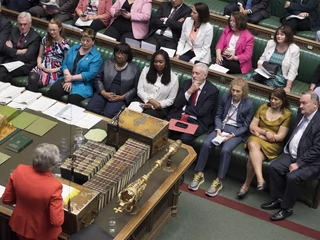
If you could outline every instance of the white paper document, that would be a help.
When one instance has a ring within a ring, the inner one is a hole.
[[[220,72],[225,73],[226,73],[230,70],[229,69],[222,66],[218,64],[212,64],[209,68],[209,69]]]
[[[35,101],[42,96],[42,94],[38,92],[37,93],[35,92],[29,91],[27,90],[25,91],[20,95],[13,100],[13,102],[19,103],[22,104],[28,105]]]
[[[108,39],[114,41],[118,41],[116,39],[106,35],[98,32],[97,35],[98,36],[102,38]]]
[[[67,105],[55,115],[55,118],[59,120],[68,124],[74,124],[81,119],[87,115],[87,113],[83,113],[85,109],[78,106],[71,104],[69,104]]]
[[[0,186],[0,198],[2,198],[2,196],[5,190],[5,187],[1,185]]]
[[[28,107],[26,106],[28,105],[19,103],[13,102],[11,102],[7,105],[11,107],[22,111]]]
[[[28,104],[28,109],[33,109],[31,110],[43,112],[49,108],[58,101],[42,96],[41,97],[29,105]]]
[[[52,117],[56,117],[54,116],[63,109],[66,105],[66,104],[59,102],[57,102],[49,108],[44,111],[43,113]]]
[[[1,64],[3,66],[7,69],[8,72],[11,72],[20,67],[24,65],[25,64],[21,61],[14,61],[12,62]]]
[[[149,51],[153,53],[156,51],[156,45],[143,41],[141,43],[141,49],[143,49]]]
[[[216,136],[212,141],[212,142],[215,146],[219,146],[226,138],[229,134],[230,133],[223,132],[222,131],[221,136]]]
[[[95,116],[95,115],[87,113],[89,114],[86,115],[75,123],[74,125],[75,125],[82,128],[86,129],[90,129],[95,125],[102,120],[102,117]]]
[[[267,71],[261,66],[261,67],[254,70],[255,72],[264,77],[268,79],[272,77],[270,73]]]
[[[167,52],[170,58],[174,57],[176,50],[174,49],[163,47],[159,48]]]
[[[9,83],[5,83],[0,81],[0,97],[1,95],[1,91],[2,91],[11,86],[11,84]]]
[[[3,91],[2,90],[1,95],[0,97],[3,98],[10,98],[12,99],[16,97],[22,93],[25,89],[24,87],[20,87],[12,86],[12,85],[10,86]]]
[[[143,111],[143,107],[142,109],[141,104],[142,103],[138,102],[134,101],[136,102],[131,102],[129,106],[128,105],[128,109],[134,110],[134,111],[142,113]]]
[[[94,20],[82,21],[79,17],[78,19],[75,23],[76,26],[90,26],[93,21]]]
[[[60,9],[59,5],[57,4],[55,0],[52,0],[48,2],[41,2],[41,5],[46,5],[47,8],[54,9]]]
[[[291,15],[287,17],[286,16],[286,20],[289,20],[294,18],[302,20],[306,18],[305,17],[298,15]]]
[[[131,46],[135,47],[140,48],[141,44],[140,45],[140,41],[133,39],[129,38],[125,38],[125,42]]]

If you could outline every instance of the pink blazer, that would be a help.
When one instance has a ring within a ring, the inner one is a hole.
[[[149,21],[151,16],[152,4],[152,0],[136,0],[133,4],[130,11],[131,15],[132,28],[133,32],[133,36],[137,39],[143,39],[147,36],[149,28]],[[110,11],[112,18],[110,24],[110,26],[115,19],[114,16],[116,12],[120,9],[121,9],[123,4],[126,0],[118,0],[111,6]]]
[[[254,38],[250,32],[246,29],[242,31],[236,44],[235,55],[238,56],[240,64],[241,72],[243,74],[245,74],[252,70],[252,63],[251,58],[252,58],[254,42]],[[216,49],[220,49],[221,51],[222,52],[226,50],[229,44],[231,38],[233,34],[233,31],[227,26],[220,37],[218,42],[216,46]]]
[[[110,8],[112,4],[112,0],[99,0],[98,9],[98,14],[101,18],[99,19],[104,23],[106,27],[108,26],[111,18],[110,9]],[[87,8],[88,2],[88,0],[79,0],[78,4],[75,10],[76,14],[78,10],[81,10],[83,12],[85,12]]]

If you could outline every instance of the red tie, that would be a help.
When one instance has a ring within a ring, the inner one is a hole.
[[[24,34],[21,34],[21,35],[17,44],[17,48],[18,46],[19,48],[22,43],[25,37]]]
[[[196,105],[196,101],[198,94],[199,90],[198,90],[192,94],[191,99],[191,103],[194,107]],[[186,122],[187,122],[189,115],[187,114],[183,114],[180,120]]]

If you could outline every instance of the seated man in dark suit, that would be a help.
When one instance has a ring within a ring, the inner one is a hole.
[[[150,21],[151,29],[146,40],[144,40],[157,46],[157,50],[161,47],[165,47],[173,49],[176,49],[181,34],[182,28],[183,23],[186,18],[190,16],[191,10],[187,5],[183,3],[183,0],[176,0],[169,2],[163,2],[160,6],[156,13],[152,16]]]
[[[24,65],[10,72],[8,72],[6,68],[2,66],[0,68],[0,80],[4,82],[11,82],[12,77],[28,75],[33,67],[36,66],[38,53],[40,44],[41,38],[31,27],[32,21],[30,13],[23,12],[18,15],[17,21],[18,23],[18,28],[13,28],[10,36],[5,45],[3,49],[4,54],[0,56],[0,63],[6,63],[16,61],[23,61]]]
[[[32,15],[41,18],[45,18],[49,19],[53,18],[60,21],[61,22],[63,22],[67,20],[72,19],[72,15],[74,12],[78,2],[77,0],[61,0],[55,2],[59,4],[60,9],[49,7],[46,5],[40,3],[40,5],[32,7],[29,11]],[[50,2],[50,0],[44,0],[40,2]]]
[[[169,138],[174,139],[178,139],[180,138],[182,142],[186,144],[191,145],[194,139],[199,136],[209,131],[212,126],[214,122],[214,117],[213,112],[216,102],[219,91],[213,84],[206,80],[208,73],[208,68],[206,64],[198,63],[194,65],[192,72],[192,79],[184,81],[178,92],[178,93],[173,105],[173,109],[168,113],[168,121],[172,118],[198,125],[197,131],[193,134],[184,133],[173,131],[169,131]]]
[[[247,139],[249,134],[249,126],[253,116],[253,101],[248,96],[248,87],[247,80],[242,78],[236,78],[231,82],[229,91],[225,92],[220,99],[215,118],[215,130],[209,134],[203,143],[199,155],[197,164],[195,169],[198,173],[194,175],[194,178],[188,187],[191,190],[196,191],[204,181],[204,170],[212,148],[221,145],[217,142],[213,143],[213,140],[218,136],[226,138],[221,143],[222,147],[221,148],[220,159],[215,159],[215,161],[219,161],[219,166],[218,177],[214,180],[209,188],[206,192],[207,195],[212,197],[217,195],[223,186],[221,181],[225,178],[231,158],[231,154],[234,148]]]
[[[34,6],[38,5],[40,1],[38,0],[5,0],[5,5],[6,5],[8,9],[13,10],[19,12],[27,11]]]
[[[9,39],[11,33],[12,27],[12,25],[10,21],[4,17],[5,16],[0,15],[0,55],[4,55],[3,50],[7,40]]]
[[[269,218],[272,221],[277,221],[282,220],[292,215],[294,205],[299,193],[300,186],[304,181],[318,179],[320,172],[320,122],[319,99],[317,94],[311,91],[309,91],[302,94],[300,98],[300,112],[302,116],[298,117],[297,125],[284,149],[284,154],[276,160],[271,163],[269,168],[270,176],[270,191],[274,201],[267,203],[261,205],[261,208],[268,210],[281,209]]]
[[[233,12],[239,11],[246,15],[249,23],[258,24],[261,20],[269,17],[270,15],[270,7],[269,0],[239,0],[234,3],[230,3],[225,7],[223,15],[229,15]]]

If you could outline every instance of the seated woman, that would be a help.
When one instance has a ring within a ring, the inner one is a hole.
[[[80,18],[81,20],[85,22],[93,20],[89,27],[95,31],[97,32],[102,29],[107,27],[109,24],[111,18],[110,9],[110,8],[112,4],[112,0],[79,0],[78,4],[75,10],[77,17],[75,20],[75,22]]]
[[[66,55],[69,48],[68,42],[65,38],[65,34],[64,29],[61,23],[55,19],[51,19],[48,25],[48,30],[47,36],[43,37],[40,47],[38,56],[37,61],[37,67],[33,68],[29,75],[27,89],[31,91],[37,92],[38,88],[53,84],[61,76],[62,72],[60,71],[62,63]]]
[[[87,28],[81,32],[81,44],[77,44],[71,47],[67,53],[67,55],[62,64],[61,70],[64,74],[63,79],[60,79],[54,83],[48,92],[48,97],[58,100],[61,100],[61,97],[66,94],[69,94],[68,99],[68,103],[74,104],[80,106],[81,106],[81,101],[86,98],[91,97],[93,94],[92,82],[96,76],[102,64],[102,59],[99,51],[93,46],[94,44],[96,34],[94,30]]]
[[[297,31],[307,31],[309,30],[316,31],[320,29],[320,17],[318,11],[318,0],[310,0],[306,1],[296,0],[292,0],[288,1],[285,1],[284,8],[284,15],[280,20],[283,26],[289,26],[292,30],[293,34],[296,34]],[[297,15],[303,19],[296,18],[292,18],[288,19],[287,18],[292,15]]]
[[[258,190],[264,190],[266,185],[265,181],[262,174],[262,162],[265,160],[270,160],[274,159],[280,155],[283,149],[283,142],[289,130],[291,117],[291,113],[285,91],[281,88],[275,88],[271,93],[269,97],[269,103],[266,103],[260,106],[256,113],[250,125],[250,131],[252,135],[246,140],[245,148],[248,148],[249,156],[247,163],[247,173],[245,182],[240,189],[237,194],[239,198],[245,197],[250,187],[254,175],[256,174],[258,184],[257,187]]]
[[[166,51],[160,49],[153,54],[151,61],[150,67],[145,67],[141,73],[138,85],[138,95],[139,99],[136,100],[139,102],[132,102],[128,107],[158,118],[165,119],[167,115],[168,111],[168,107],[172,105],[176,97],[178,91],[179,85],[177,76],[171,71],[170,59]]]
[[[253,50],[254,42],[254,38],[251,33],[247,29],[247,22],[246,18],[244,14],[240,12],[233,12],[228,20],[228,26],[224,30],[216,46],[216,63],[224,67],[229,69],[228,73],[244,74],[249,72],[252,68],[252,61],[251,61]]]
[[[138,39],[143,39],[147,36],[149,28],[149,21],[151,16],[152,4],[152,0],[117,0],[110,9],[110,12],[112,17],[111,22],[104,34],[116,39],[118,41],[125,43],[125,38]]]
[[[114,47],[114,59],[109,59],[105,61],[95,80],[96,91],[87,106],[87,110],[111,118],[117,114],[123,105],[128,105],[136,97],[137,89],[136,89],[140,74],[138,67],[132,62],[133,56],[132,51],[129,45],[125,43],[121,43]]]
[[[255,81],[262,83],[271,87],[284,87],[285,92],[290,92],[290,89],[294,80],[298,74],[299,61],[300,51],[299,47],[293,43],[294,39],[293,34],[289,26],[280,26],[276,31],[273,40],[269,40],[263,54],[260,58],[258,62],[258,68],[261,68],[263,62],[267,61],[271,63],[280,65],[281,66],[278,71],[274,78],[265,79],[257,73],[251,74],[246,77],[250,80]]]
[[[213,34],[213,30],[212,26],[209,22],[210,16],[210,12],[208,6],[204,3],[195,3],[191,13],[191,17],[186,18],[183,24],[182,29],[181,36],[178,43],[177,50],[176,54],[174,58],[193,63],[196,61],[202,62],[208,64],[211,62],[211,52],[210,47],[212,42]]]

